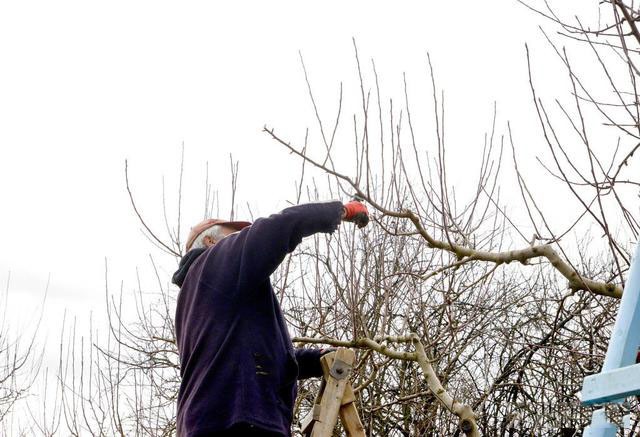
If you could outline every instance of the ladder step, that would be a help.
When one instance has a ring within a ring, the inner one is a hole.
[[[633,365],[612,370],[589,376],[584,379],[581,397],[583,405],[587,405],[600,404],[610,402],[623,401],[626,397],[640,394],[640,364]]]

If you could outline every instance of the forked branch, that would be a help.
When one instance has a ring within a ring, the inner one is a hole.
[[[406,336],[389,336],[372,339],[368,338],[361,338],[351,341],[346,341],[329,338],[321,338],[299,337],[293,338],[294,342],[309,344],[325,344],[337,347],[364,348],[373,350],[390,358],[417,362],[421,368],[426,383],[431,393],[447,410],[458,417],[460,429],[468,436],[479,437],[480,435],[476,421],[476,416],[471,407],[456,400],[442,385],[425,351],[424,346],[417,334],[413,333]],[[416,352],[408,352],[391,349],[385,343],[412,343]]]

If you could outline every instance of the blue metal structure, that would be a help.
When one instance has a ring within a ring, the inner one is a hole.
[[[640,394],[640,364],[635,364],[636,356],[640,343],[640,242],[636,247],[635,255],[631,263],[629,274],[621,301],[618,313],[601,372],[597,374],[586,377],[583,383],[582,396],[582,405],[593,405],[617,402],[623,402],[626,397]],[[584,430],[583,437],[615,437],[617,429],[615,425],[607,421],[604,408],[594,411],[591,425]]]

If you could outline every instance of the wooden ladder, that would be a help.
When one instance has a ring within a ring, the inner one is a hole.
[[[355,356],[354,350],[338,347],[337,351],[326,354],[321,359],[324,377],[319,391],[311,411],[302,421],[302,434],[307,437],[331,437],[339,417],[348,437],[366,437],[355,403],[355,396],[349,378],[352,372]]]

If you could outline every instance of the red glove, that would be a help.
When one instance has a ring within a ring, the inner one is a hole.
[[[343,205],[345,213],[343,219],[345,221],[349,221],[354,223],[360,228],[361,228],[367,225],[369,221],[369,213],[366,206],[362,202],[354,200]]]

